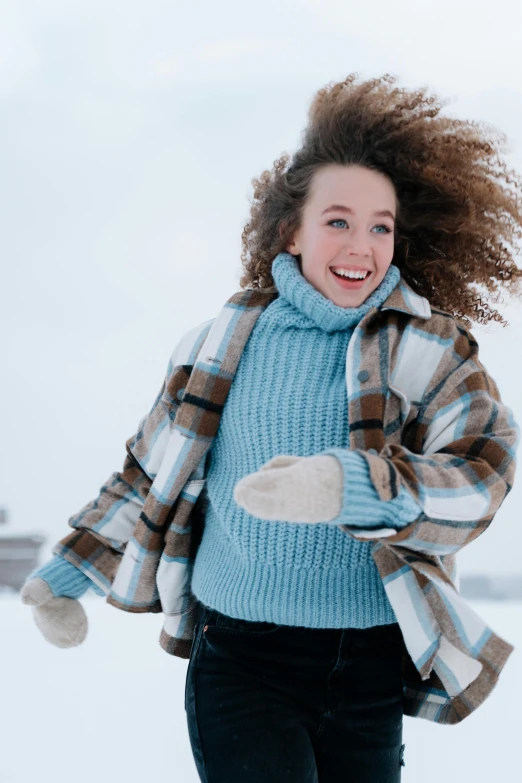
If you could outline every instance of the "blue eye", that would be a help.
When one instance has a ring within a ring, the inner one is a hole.
[[[384,224],[381,224],[375,227],[379,228],[383,228],[384,229],[384,233],[390,233],[393,231],[389,227]],[[332,225],[333,223],[340,222],[346,223],[347,222],[343,219],[335,219],[333,220],[328,222],[328,225]],[[377,233],[381,233],[383,232],[379,232]]]

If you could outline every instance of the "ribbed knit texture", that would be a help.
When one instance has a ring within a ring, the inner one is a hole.
[[[26,582],[30,579],[39,577],[46,581],[53,593],[55,597],[62,596],[78,599],[87,591],[89,587],[100,596],[106,595],[93,581],[74,565],[59,555],[54,554],[52,558],[34,571],[27,577]]]
[[[279,295],[260,315],[243,351],[210,452],[206,486],[208,506],[203,534],[194,563],[191,590],[204,604],[230,616],[255,621],[320,628],[366,627],[397,622],[370,551],[374,543],[357,541],[336,526],[344,522],[359,525],[392,522],[396,526],[410,522],[422,511],[406,489],[395,500],[382,503],[370,482],[365,458],[349,449],[348,411],[345,369],[347,345],[356,324],[371,307],[380,306],[400,280],[400,270],[392,264],[378,287],[359,308],[341,308],[325,297],[302,276],[296,257],[282,252],[273,261],[272,272]],[[278,454],[308,456],[329,452],[340,460],[345,480],[342,509],[338,518],[327,523],[294,523],[262,520],[249,514],[233,500],[234,485]]]

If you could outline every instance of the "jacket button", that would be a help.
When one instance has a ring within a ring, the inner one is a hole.
[[[183,387],[178,390],[177,395],[176,395],[179,400],[181,400],[183,396],[185,391],[185,387]]]
[[[364,381],[368,380],[369,376],[369,372],[367,370],[363,370],[358,373],[358,377],[357,375],[359,381]]]

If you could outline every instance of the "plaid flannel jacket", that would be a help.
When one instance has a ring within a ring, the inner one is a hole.
[[[488,697],[514,647],[494,633],[459,594],[455,554],[486,530],[513,484],[520,430],[510,409],[501,401],[498,388],[479,360],[477,341],[450,313],[433,308],[402,279],[380,308],[371,308],[356,326],[347,348],[346,365],[350,446],[368,461],[371,481],[383,502],[395,497],[402,482],[424,509],[419,518],[402,529],[339,527],[357,540],[373,540],[372,554],[403,633],[404,714],[450,725],[462,721]],[[175,656],[189,659],[195,634],[197,599],[190,590],[192,570],[205,519],[198,499],[204,485],[206,460],[244,347],[261,312],[278,296],[277,291],[246,290],[233,294],[216,317],[188,331],[173,350],[162,387],[149,413],[141,419],[136,433],[127,440],[123,470],[112,474],[94,499],[68,520],[73,530],[52,549],[79,568],[104,590],[108,604],[129,612],[164,612],[164,622],[160,637],[161,648]]]

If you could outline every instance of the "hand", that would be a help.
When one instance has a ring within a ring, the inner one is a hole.
[[[332,455],[318,455],[307,457],[299,457],[288,455],[278,455],[262,466],[260,470],[244,477],[234,486],[234,498],[239,505],[251,514],[264,520],[311,523],[326,522],[336,518],[340,514],[343,500],[343,469],[337,458]]]
[[[36,624],[45,639],[56,647],[67,648],[80,645],[86,638],[88,627],[87,615],[77,598],[87,591],[88,587],[93,585],[92,581],[75,566],[56,554],[52,560],[30,574],[21,591],[21,599],[24,604],[31,606]]]

